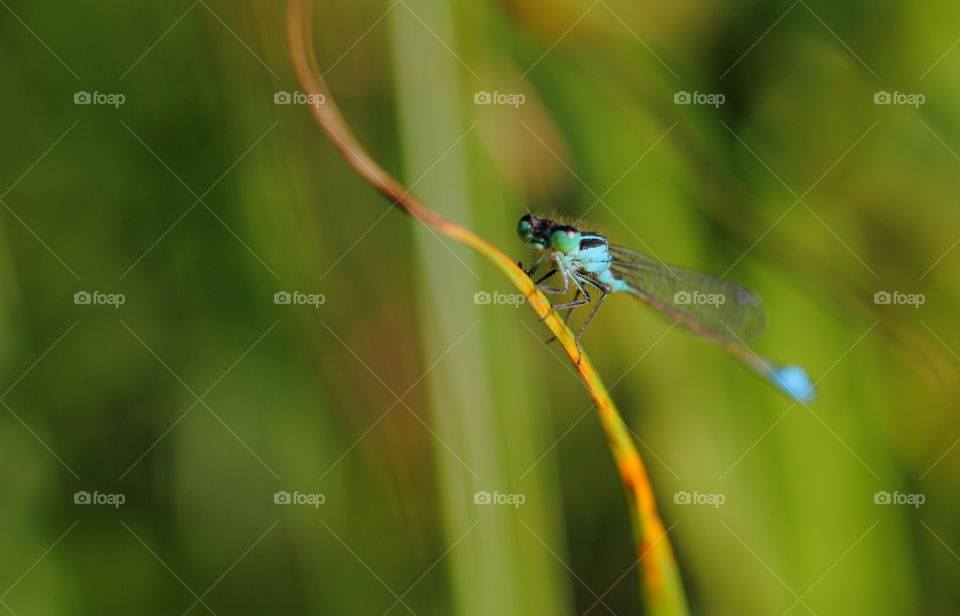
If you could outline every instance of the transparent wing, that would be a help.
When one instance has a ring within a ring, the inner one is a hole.
[[[731,282],[706,274],[666,264],[641,253],[617,246],[610,245],[611,269],[624,280],[635,294],[671,321],[675,321],[699,335],[737,344],[757,335],[763,329],[763,312],[760,298],[750,291]]]

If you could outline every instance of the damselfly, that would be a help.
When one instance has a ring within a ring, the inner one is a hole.
[[[575,227],[531,215],[524,215],[518,225],[518,235],[537,252],[537,259],[527,274],[533,276],[543,261],[548,261],[552,269],[535,283],[547,293],[574,293],[572,301],[553,306],[553,311],[568,309],[567,318],[572,310],[595,301],[590,291],[599,294],[592,309],[577,334],[577,343],[609,293],[624,292],[634,295],[671,321],[720,346],[750,369],[796,400],[807,402],[814,398],[814,388],[805,372],[797,366],[780,366],[755,354],[746,347],[745,341],[759,333],[763,326],[763,314],[760,298],[750,291],[723,279],[671,265],[637,252],[611,244],[599,233],[581,231]],[[540,284],[558,273],[563,286],[544,286]]]

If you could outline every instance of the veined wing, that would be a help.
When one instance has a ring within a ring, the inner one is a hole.
[[[611,270],[629,285],[635,294],[670,320],[675,321],[697,334],[710,338],[719,338],[726,342],[737,344],[758,334],[763,329],[763,312],[760,298],[750,291],[731,282],[706,274],[666,264],[641,253],[611,244],[609,249],[612,259]]]

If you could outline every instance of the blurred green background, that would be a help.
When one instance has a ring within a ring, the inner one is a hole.
[[[401,215],[353,173],[313,124],[287,60],[283,2],[209,0],[119,4],[3,1],[0,10],[3,136],[0,194],[1,421],[0,610],[15,614],[631,614],[642,612],[626,502],[603,434],[570,365],[528,308],[475,302],[475,293],[513,293],[491,265]],[[612,297],[583,340],[638,440],[696,614],[956,614],[960,609],[958,330],[960,125],[957,121],[960,13],[957,3],[708,1],[692,3],[568,0],[323,0],[316,9],[317,62],[362,143],[432,207],[527,261],[513,229],[524,210],[566,216],[664,260],[728,276],[763,295],[769,323],[756,351],[807,368],[818,382],[819,400],[796,406],[709,345],[670,327],[628,298]],[[520,506],[474,503],[478,491],[523,497]],[[523,95],[523,105],[484,104],[484,93],[503,95]],[[281,292],[321,300],[320,305],[274,303]],[[896,304],[921,293],[923,305]],[[723,104],[696,104],[720,93]]]

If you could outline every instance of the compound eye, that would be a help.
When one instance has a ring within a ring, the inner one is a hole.
[[[558,229],[553,232],[550,237],[551,247],[563,253],[569,253],[575,251],[579,246],[580,240],[578,232],[570,228]]]
[[[527,215],[518,222],[517,232],[519,236],[523,241],[528,242],[533,238],[533,227]]]

